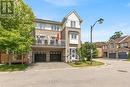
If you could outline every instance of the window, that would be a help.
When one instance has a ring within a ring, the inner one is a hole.
[[[41,23],[36,23],[36,28],[41,29],[45,29],[45,25]]]
[[[35,28],[38,28],[39,27],[37,22],[35,25]]]
[[[71,48],[70,50],[70,56],[71,54]]]
[[[120,47],[123,48],[128,48],[128,43],[124,43],[120,44]]]
[[[110,45],[110,48],[114,48],[114,44],[112,42]]]
[[[6,0],[2,0],[4,1],[0,1],[0,7],[1,5],[0,10],[0,14],[13,14],[14,12],[14,1],[8,0],[10,1]]]
[[[58,32],[60,28],[58,27],[60,26],[57,26],[57,30]]]
[[[42,43],[42,41],[40,37],[38,35],[37,38],[37,43],[40,44]]]
[[[51,30],[58,31],[60,30],[60,26],[56,25],[52,25],[51,28]]]
[[[37,43],[40,44],[42,43],[45,37],[46,36],[36,36]]]
[[[74,27],[75,29],[76,25],[76,21],[71,21],[71,27]]]
[[[71,39],[77,39],[77,34],[73,34],[75,33],[71,34]]]
[[[105,45],[104,44],[103,49],[107,49],[107,46]]]

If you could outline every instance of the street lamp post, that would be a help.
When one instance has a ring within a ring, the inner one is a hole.
[[[93,35],[93,29],[94,27],[97,23],[102,24],[104,20],[104,19],[101,18],[98,20],[91,26],[90,31],[90,37],[91,49],[91,57],[90,60],[92,65],[93,53],[93,48],[92,43],[93,45],[93,40],[92,35],[93,37],[92,33]]]

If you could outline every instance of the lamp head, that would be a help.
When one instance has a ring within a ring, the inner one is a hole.
[[[100,24],[102,24],[104,20],[105,19],[100,18],[97,22]]]

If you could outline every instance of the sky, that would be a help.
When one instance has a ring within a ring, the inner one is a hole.
[[[24,0],[24,1],[27,5],[31,7],[36,17],[37,18],[51,20],[58,21],[62,21],[63,17],[67,15],[70,11],[74,10],[77,11],[77,12],[81,18],[82,18],[83,22],[81,26],[81,39],[83,42],[90,41],[90,26],[94,24],[94,22],[98,20],[99,18],[103,18],[104,20],[103,24],[96,24],[93,31],[93,41],[96,42],[106,41],[117,31],[122,31],[124,35],[130,35],[130,0]]]

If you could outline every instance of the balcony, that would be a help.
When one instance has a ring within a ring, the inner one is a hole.
[[[45,47],[50,48],[48,47],[53,48],[51,47],[56,48],[65,48],[65,40],[36,40],[32,47]]]

